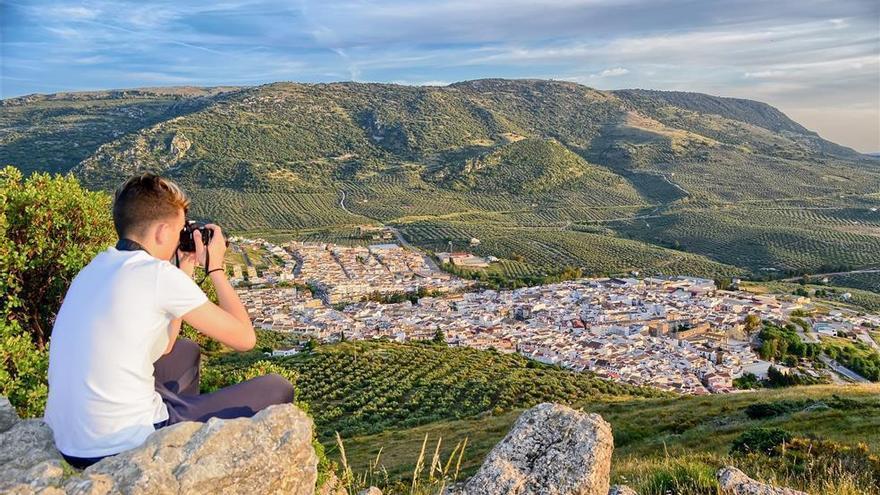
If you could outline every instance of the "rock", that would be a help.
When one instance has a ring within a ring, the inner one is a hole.
[[[205,423],[185,422],[161,429],[150,435],[142,446],[105,459],[86,469],[82,476],[69,480],[64,486],[68,493],[95,495],[116,492],[130,494],[167,493],[204,494],[225,493],[260,493],[313,494],[317,475],[317,460],[312,444],[312,420],[292,404],[269,406],[252,417],[224,420],[212,418]]]
[[[16,423],[20,420],[19,416],[9,400],[5,397],[0,396],[0,433],[4,432],[11,428]]]
[[[609,491],[609,475],[613,441],[610,425],[598,415],[583,413],[561,405],[544,403],[524,412],[504,439],[492,449],[481,468],[458,492],[463,495],[607,495]]]
[[[732,495],[808,495],[804,492],[787,488],[777,487],[762,483],[752,479],[736,468],[732,467],[726,467],[719,470],[716,474],[722,493]]]
[[[623,485],[615,485],[611,487],[607,495],[637,495],[637,493],[631,488],[627,486]]]
[[[0,434],[0,493],[53,495],[62,493],[100,495],[111,493],[148,494],[281,493],[295,495],[313,495],[317,474],[317,459],[312,444],[312,420],[292,404],[270,406],[253,417],[227,420],[212,418],[205,423],[185,422],[161,429],[150,435],[142,446],[108,457],[80,472],[64,467],[61,455],[55,447],[52,430],[38,419],[19,420]],[[9,422],[5,404],[0,400],[0,421]]]
[[[36,493],[47,488],[59,485],[63,476],[62,457],[55,447],[52,431],[41,419],[19,420],[7,430],[0,435],[0,493],[18,493],[23,494]]]
[[[182,158],[191,147],[192,145],[191,141],[186,138],[181,132],[176,132],[171,139],[169,143],[169,152],[178,159]]]
[[[378,488],[374,486],[369,487],[369,488],[362,490],[357,494],[359,495],[382,495],[382,491]]]

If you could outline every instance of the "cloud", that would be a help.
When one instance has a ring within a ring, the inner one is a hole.
[[[6,97],[30,92],[103,88],[159,84],[257,84],[279,80],[314,82],[338,80],[381,81],[431,85],[484,77],[549,78],[569,80],[604,89],[632,87],[695,91],[757,99],[812,118],[824,112],[835,125],[845,126],[845,115],[873,114],[880,122],[880,35],[877,30],[880,6],[875,0],[824,1],[820,0],[660,0],[563,0],[540,2],[525,0],[455,0],[428,2],[409,0],[225,0],[153,1],[126,0],[13,0],[0,4],[0,28],[3,32],[0,96]],[[860,137],[850,144],[880,150],[880,143]]]
[[[620,67],[613,68],[604,70],[597,75],[597,77],[613,77],[625,75],[629,73],[628,69]]]

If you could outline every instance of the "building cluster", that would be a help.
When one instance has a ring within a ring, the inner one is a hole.
[[[692,394],[723,393],[733,390],[733,379],[747,372],[764,377],[770,364],[754,355],[744,324],[748,315],[780,323],[788,321],[792,312],[810,304],[810,299],[718,290],[712,280],[688,277],[583,279],[506,291],[459,292],[390,304],[363,300],[340,307],[338,301],[355,301],[369,292],[398,293],[419,286],[449,291],[465,288],[465,281],[433,270],[420,254],[392,245],[348,248],[325,244],[295,242],[286,247],[295,264],[294,280],[318,289],[317,298],[307,290],[268,288],[239,288],[239,292],[257,327],[299,333],[325,341],[385,338],[398,341],[431,339],[440,330],[450,345],[514,352],[545,362],[627,383]],[[868,331],[880,326],[880,317],[839,309],[807,319],[812,330],[801,335],[808,341],[823,335],[843,335],[875,344]]]
[[[365,247],[345,247],[331,244],[293,241],[286,247],[297,262],[293,274],[293,281],[312,287],[317,295],[330,304],[361,300],[372,295],[386,295],[415,292],[420,289],[433,293],[442,293],[464,289],[472,283],[433,267],[424,254],[393,244],[376,244]]]

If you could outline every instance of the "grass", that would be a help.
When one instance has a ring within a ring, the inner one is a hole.
[[[584,410],[599,413],[612,424],[615,438],[615,449],[612,465],[612,481],[629,484],[640,493],[661,494],[670,487],[683,494],[715,493],[714,471],[725,465],[736,465],[751,475],[763,480],[789,483],[817,494],[852,494],[852,481],[839,472],[837,478],[813,482],[815,486],[791,473],[787,474],[765,469],[758,460],[731,456],[729,452],[732,441],[748,429],[758,426],[783,428],[799,436],[814,437],[850,445],[861,442],[875,455],[880,453],[880,385],[856,386],[814,386],[717,396],[630,400],[586,403]],[[411,471],[423,438],[443,438],[448,446],[467,438],[469,445],[462,464],[464,475],[470,475],[477,469],[486,453],[502,438],[519,415],[519,410],[497,415],[434,423],[413,428],[344,439],[348,460],[354,471],[365,469],[381,447],[384,468],[392,479],[399,477],[406,479]],[[831,403],[836,396],[851,400],[850,409],[836,408],[805,410],[761,420],[750,420],[743,411],[752,403],[807,399]],[[448,455],[452,450],[441,448],[441,454]],[[339,454],[331,449],[328,453],[331,457]]]

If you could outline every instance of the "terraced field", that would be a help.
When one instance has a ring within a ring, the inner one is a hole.
[[[581,268],[586,274],[619,274],[637,270],[652,274],[666,274],[687,273],[704,276],[734,276],[742,273],[741,269],[719,263],[697,255],[658,247],[632,240],[591,233],[548,228],[528,228],[512,225],[494,225],[485,223],[420,221],[397,225],[403,234],[414,243],[435,251],[446,250],[449,242],[453,243],[453,249],[471,249],[478,254],[518,261],[516,265],[506,264],[501,267],[508,273],[520,272],[531,273],[536,272],[553,273],[566,266]],[[479,246],[472,248],[467,247],[471,237],[481,240]]]
[[[249,231],[264,228],[267,224],[279,229],[306,229],[318,227],[355,225],[370,223],[370,219],[350,213],[342,209],[339,204],[339,194],[332,192],[315,193],[311,192],[246,192],[227,189],[198,189],[191,193],[194,212],[199,217],[216,221],[222,225],[227,225],[238,231]]]
[[[573,372],[535,362],[518,355],[416,343],[402,344],[383,342],[359,341],[317,347],[316,351],[287,358],[272,358],[271,362],[296,382],[299,400],[309,403],[322,438],[331,439],[335,431],[348,436],[422,424],[437,420],[468,417],[487,411],[502,411],[550,400],[566,403],[588,400],[612,400],[617,398],[654,397],[669,395],[655,389],[631,386],[597,378],[588,373]],[[204,391],[239,381],[251,372],[265,372],[258,361],[266,359],[261,352],[221,354],[212,359],[202,380]]]
[[[766,208],[759,205],[737,205],[700,208],[681,207],[646,221],[623,221],[610,224],[620,235],[701,254],[720,262],[748,268],[758,273],[814,271],[815,273],[875,266],[880,262],[880,215],[867,208],[848,207],[821,209],[799,208]]]
[[[859,289],[880,293],[880,273],[853,273],[855,274],[837,275],[833,275],[829,277],[829,283],[834,285]]]

